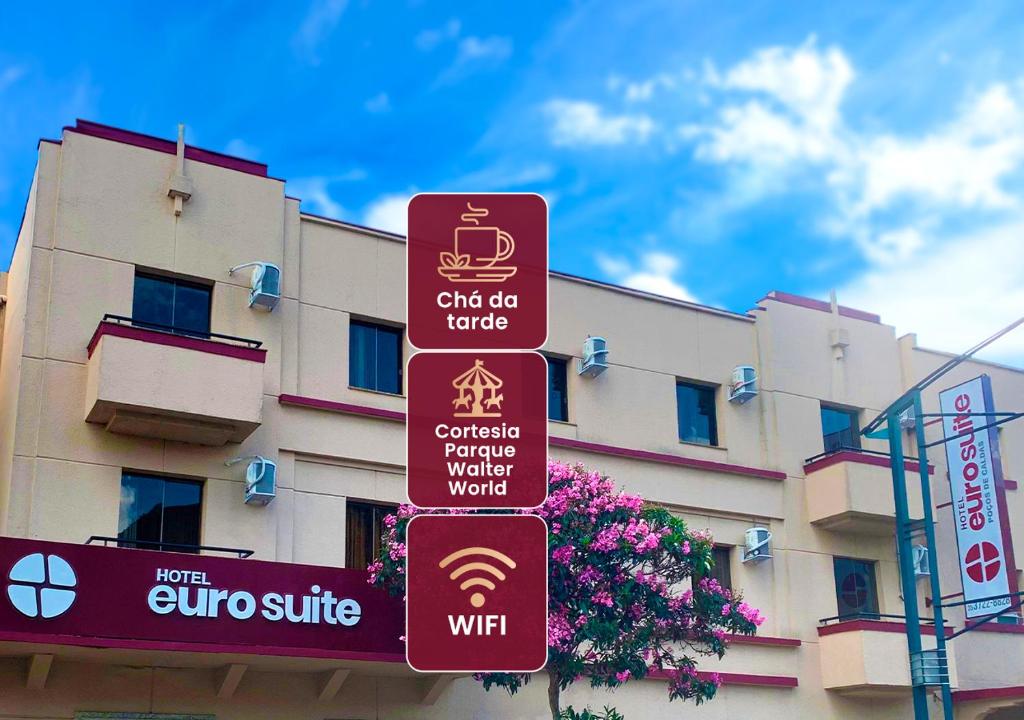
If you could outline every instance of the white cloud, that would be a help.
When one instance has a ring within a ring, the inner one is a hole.
[[[534,185],[552,180],[556,172],[554,166],[543,162],[538,162],[526,165],[502,163],[467,174],[447,184],[452,187],[469,191],[484,191],[517,188]]]
[[[227,154],[247,159],[254,160],[258,158],[260,154],[260,150],[254,146],[251,145],[241,138],[234,138],[227,143],[224,152]]]
[[[630,142],[645,142],[654,130],[655,125],[652,119],[645,114],[606,115],[600,106],[591,102],[560,99],[553,99],[544,104],[543,111],[551,119],[550,136],[553,144],[563,146],[606,145],[619,145]]]
[[[321,45],[331,34],[339,22],[347,6],[347,0],[313,0],[308,9],[299,28],[292,39],[293,48],[301,58],[313,65],[319,65],[320,60],[318,51]]]
[[[623,258],[599,254],[595,257],[599,267],[613,281],[626,287],[690,302],[697,302],[696,298],[675,278],[681,264],[677,258],[662,252],[651,251],[641,254],[636,264]]]
[[[394,193],[380,196],[365,209],[363,224],[369,227],[386,231],[405,236],[407,232],[407,205],[413,193]]]
[[[334,179],[326,176],[313,176],[286,181],[288,193],[300,198],[302,202],[302,210],[336,219],[340,219],[345,213],[341,204],[334,200],[329,191],[329,185]]]
[[[482,38],[475,36],[468,36],[459,41],[455,59],[452,63],[439,77],[435,84],[442,85],[456,82],[471,74],[484,69],[497,67],[503,63],[511,56],[513,49],[511,38],[500,36],[493,36]]]
[[[610,76],[607,84],[609,90],[621,93],[623,99],[628,102],[643,102],[651,100],[657,90],[669,90],[675,88],[677,84],[674,76],[668,73],[659,73],[645,80],[635,81],[627,80],[617,75]]]
[[[25,73],[25,69],[20,66],[9,66],[0,71],[0,92],[2,92],[19,80]]]
[[[450,40],[456,38],[460,34],[461,28],[461,24],[460,20],[456,18],[451,18],[442,27],[426,29],[417,34],[414,42],[417,48],[423,51],[430,51],[446,40]]]
[[[913,262],[890,263],[876,267],[839,290],[841,301],[847,305],[883,311],[883,321],[895,325],[899,332],[917,332],[919,345],[949,351],[963,351],[1021,316],[1024,311],[1024,255],[1021,251],[1021,239],[1024,235],[1024,221],[994,226],[977,232],[940,239],[929,238],[927,252],[917,254]],[[1024,329],[1018,329],[994,344],[984,357],[1024,365]]]
[[[374,114],[385,113],[391,110],[390,98],[386,92],[381,92],[365,101],[364,104],[366,111]]]

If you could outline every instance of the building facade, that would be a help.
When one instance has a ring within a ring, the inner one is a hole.
[[[119,578],[148,561],[161,578],[198,550],[203,571],[254,583],[286,582],[305,565],[342,569],[352,583],[375,555],[382,518],[405,497],[404,363],[412,351],[405,338],[405,244],[399,236],[303,212],[264,165],[79,120],[56,141],[43,141],[10,271],[0,277],[0,532],[15,558],[47,557],[44,574],[4,567],[6,612],[19,624],[0,629],[0,716],[23,718],[545,718],[545,682],[533,682],[516,697],[486,691],[470,677],[417,675],[406,667],[390,625],[371,626],[344,651],[321,647],[314,633],[268,641],[226,618],[179,618],[163,632]],[[768,294],[748,313],[733,313],[552,272],[550,279],[549,420],[550,456],[591,466],[715,536],[718,579],[736,588],[768,618],[755,639],[737,639],[724,659],[701,664],[724,679],[716,700],[698,709],[668,704],[664,680],[634,681],[613,694],[574,686],[564,698],[575,707],[614,705],[629,718],[687,713],[708,718],[904,718],[910,715],[910,676],[895,551],[893,497],[885,442],[861,439],[857,430],[948,355],[921,348],[870,313],[778,292]],[[957,718],[1000,720],[1024,715],[1024,628],[1012,617],[951,642]],[[949,491],[941,449],[930,455],[944,594],[959,592]],[[1024,552],[1024,504],[1013,480],[1024,471],[1024,423],[1008,423],[1000,432],[1013,541]],[[988,373],[1000,408],[1024,406],[1024,372],[999,365],[970,361],[940,386]],[[54,606],[62,596],[73,604],[101,591],[113,598],[99,613],[108,630],[87,636],[57,629],[77,611]],[[228,270],[255,261],[280,267],[280,300],[272,312],[250,307],[250,270]],[[255,455],[277,463],[273,502],[246,502],[246,471]],[[581,345],[592,334],[608,340],[609,369],[595,378],[577,373]],[[745,404],[729,401],[729,382],[736,366],[756,368],[759,393]],[[770,558],[744,562],[745,533],[754,526],[770,530]],[[361,599],[363,626],[396,613],[385,597]],[[97,590],[82,570],[65,582],[55,555],[104,575]],[[42,588],[27,615],[12,587]],[[920,580],[921,613],[929,616],[927,579]],[[911,515],[920,516],[920,491],[911,493]],[[963,628],[963,614],[950,610],[950,625]],[[206,574],[192,577],[190,603]],[[172,607],[151,595],[150,610]]]

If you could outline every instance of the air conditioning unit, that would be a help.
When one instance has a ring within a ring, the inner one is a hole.
[[[603,373],[608,367],[607,360],[608,353],[606,340],[602,337],[588,336],[583,346],[583,357],[578,363],[578,374],[590,377],[596,377]]]
[[[766,527],[756,526],[749,529],[745,532],[745,546],[742,558],[742,562],[758,562],[771,558],[770,542],[773,535]]]
[[[276,463],[261,456],[256,456],[248,465],[246,472],[245,495],[245,504],[266,506],[276,497]]]
[[[742,405],[758,395],[757,383],[757,377],[755,368],[751,366],[738,366],[733,369],[728,400]]]
[[[255,307],[271,311],[275,308],[280,298],[281,272],[280,268],[272,263],[260,262],[250,262],[230,268],[229,275],[245,267],[252,267],[251,288],[249,298],[249,307]]]
[[[919,578],[924,577],[929,577],[931,574],[929,562],[929,547],[922,545],[913,545],[912,550],[912,559],[915,577]]]
[[[916,415],[913,407],[909,407],[900,413],[898,419],[900,428],[906,430],[913,430],[916,426]]]

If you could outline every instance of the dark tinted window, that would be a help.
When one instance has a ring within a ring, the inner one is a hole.
[[[402,392],[402,341],[403,333],[401,329],[362,321],[352,320],[350,324],[349,361],[349,384],[354,387],[397,394]]]
[[[383,520],[385,516],[396,512],[397,506],[353,501],[348,501],[346,505],[346,560],[345,564],[346,568],[364,569],[379,556],[384,528]]]
[[[200,541],[200,533],[202,486],[200,482],[149,476],[125,472],[122,477],[118,532],[119,546],[190,552],[197,551],[171,546],[164,547],[161,543],[170,543],[178,545],[197,546]]]
[[[712,551],[714,564],[709,574],[709,576],[715,579],[724,588],[732,588],[731,569],[731,548],[726,546],[715,546]]]
[[[821,418],[824,446],[825,452],[832,452],[844,447],[851,448],[860,448],[859,424],[856,411],[833,408],[821,405]]]
[[[677,409],[679,440],[710,445],[718,445],[717,426],[715,410],[715,389],[711,387],[680,382],[677,385]]]
[[[567,372],[567,361],[563,359],[547,357],[548,369],[548,415],[549,419],[568,422]]]
[[[834,566],[835,584],[839,616],[877,616],[879,611],[874,562],[838,557],[834,557]]]
[[[178,279],[137,273],[135,278],[132,315],[134,323],[143,326],[149,325],[161,329],[171,329],[189,334],[206,335],[210,330],[210,315],[212,287]]]

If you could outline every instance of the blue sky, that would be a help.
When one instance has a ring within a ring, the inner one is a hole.
[[[900,332],[918,331],[921,344],[952,350],[966,347],[1024,312],[1024,45],[1019,41],[1024,9],[1014,2],[796,3],[748,2],[464,3],[316,0],[311,3],[179,3],[172,8],[132,2],[102,13],[89,4],[56,4],[44,15],[27,4],[7,7],[0,35],[0,261],[6,265],[29,187],[38,137],[55,137],[78,117],[171,138],[184,120],[190,143],[267,162],[310,211],[403,232],[406,198],[417,190],[538,191],[550,199],[552,268],[743,311],[771,288],[824,298],[835,287],[842,303],[878,312]],[[1024,363],[1024,331],[994,347],[992,358]]]

